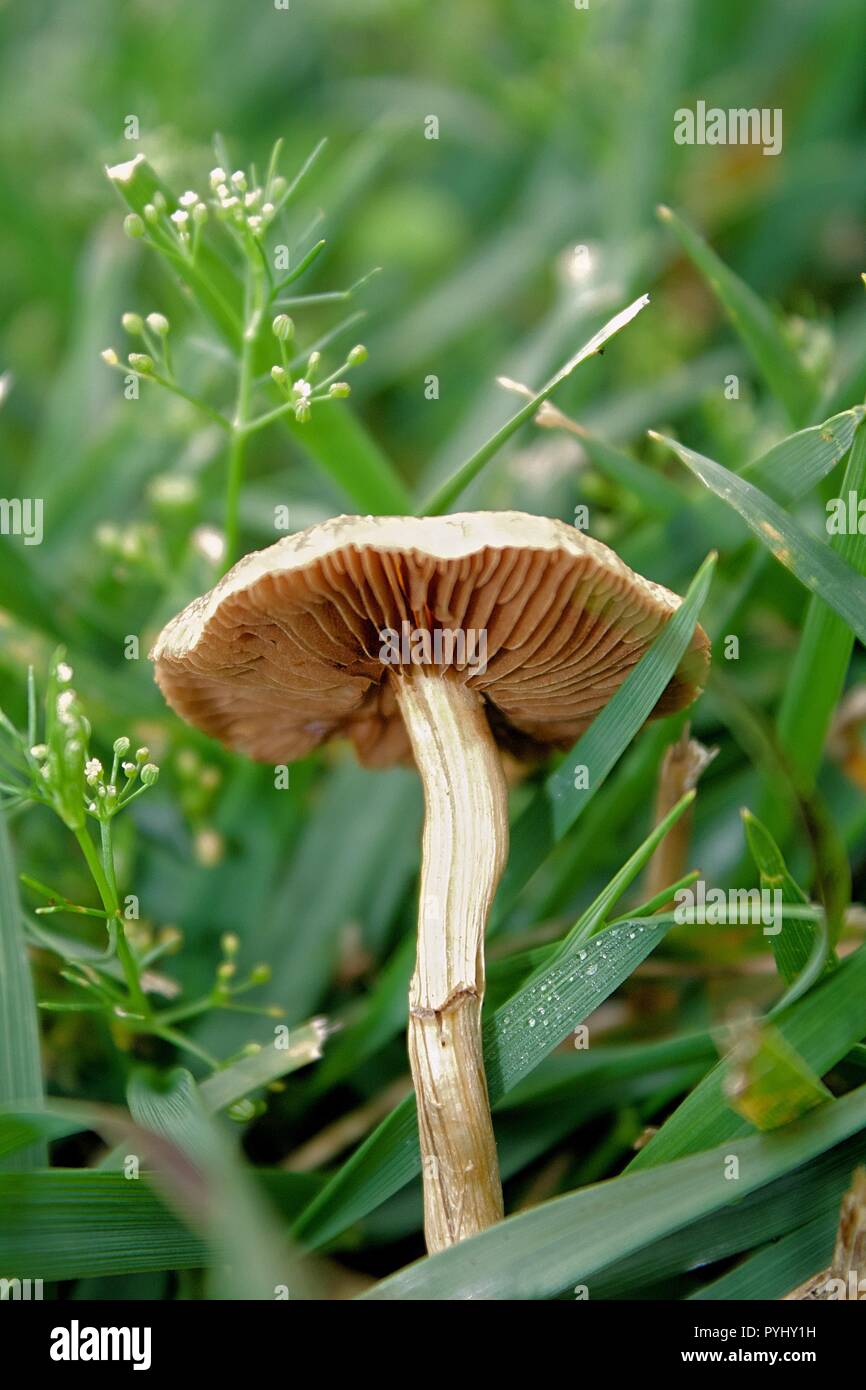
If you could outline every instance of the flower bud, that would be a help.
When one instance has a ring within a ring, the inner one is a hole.
[[[276,316],[272,322],[272,332],[277,339],[284,342],[288,341],[294,336],[294,325],[293,321],[287,314],[281,313]]]
[[[114,754],[121,758],[129,750],[130,744],[130,739],[124,735],[114,741],[113,748]]]
[[[170,327],[168,319],[162,314],[157,312],[153,312],[147,315],[146,322],[151,331],[161,337],[165,337],[169,333]]]
[[[244,171],[239,169],[233,172],[231,176],[231,183],[235,189],[242,192],[246,190],[247,186],[247,179]]]
[[[142,767],[141,774],[141,781],[143,786],[148,787],[152,786],[157,782],[159,775],[159,769],[154,763],[147,763]]]
[[[152,224],[157,222],[159,216],[156,206],[152,203],[147,203],[144,207],[143,212],[145,221]]]
[[[329,389],[329,395],[333,398],[347,398],[351,393],[351,388],[348,382],[333,382]]]
[[[153,371],[154,365],[151,355],[139,353],[131,353],[128,358],[129,365],[138,372],[145,375]]]
[[[101,352],[101,358],[107,365],[116,366],[119,360],[117,353],[113,348],[107,348]]]
[[[201,225],[207,221],[208,215],[208,209],[204,202],[199,202],[193,207],[192,212],[193,221],[197,225]]]
[[[349,365],[359,365],[365,362],[368,358],[368,349],[363,345],[358,343],[350,352],[347,360]]]
[[[135,239],[143,237],[146,229],[143,219],[137,213],[129,213],[124,219],[123,226],[125,234],[129,237]]]
[[[285,370],[281,365],[275,364],[271,369],[271,377],[278,386],[282,387],[286,385],[287,381],[287,374]]]
[[[121,320],[122,326],[126,332],[133,336],[141,336],[143,329],[143,321],[140,314],[128,312],[123,314]]]
[[[222,167],[218,166],[210,171],[209,180],[211,187],[216,190],[218,186],[225,183],[227,177],[225,171]]]
[[[248,1098],[244,1098],[231,1104],[226,1111],[228,1118],[237,1123],[244,1123],[256,1117],[258,1110],[256,1102]]]

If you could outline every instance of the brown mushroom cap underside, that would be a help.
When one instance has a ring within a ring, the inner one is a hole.
[[[611,697],[681,601],[676,595],[634,573],[607,547],[562,522],[516,512],[454,514],[443,518],[339,517],[297,533],[243,559],[208,594],[194,601],[163,630],[152,653],[158,683],[170,705],[185,719],[237,751],[267,763],[290,763],[333,736],[348,735],[366,766],[385,766],[412,757],[388,672],[405,675],[407,667],[390,666],[381,659],[382,631],[486,632],[487,662],[483,671],[469,648],[461,665],[456,651],[446,673],[480,691],[497,741],[525,754],[571,745]],[[691,703],[703,685],[710,656],[707,636],[698,625],[686,653],[653,712],[669,714]]]

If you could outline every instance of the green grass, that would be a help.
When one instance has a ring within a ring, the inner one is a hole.
[[[558,1299],[585,1283],[597,1298],[775,1299],[830,1261],[840,1198],[866,1154],[863,1053],[866,1036],[866,802],[857,723],[839,738],[838,707],[866,681],[866,533],[829,534],[827,503],[864,492],[866,344],[861,5],[733,4],[711,13],[694,0],[630,7],[529,6],[519,0],[240,8],[227,0],[185,9],[37,3],[0,12],[0,498],[43,499],[44,544],[0,535],[0,1273],[58,1281],[72,1297],[305,1297]],[[230,558],[342,511],[383,515],[512,508],[571,521],[587,506],[590,532],[648,577],[687,597],[679,613],[575,747],[513,782],[510,853],[489,929],[485,1052],[505,1189],[506,1224],[434,1259],[424,1259],[417,1128],[404,1045],[422,807],[412,771],[366,772],[337,744],[293,766],[288,787],[180,723],[155,690],[146,651],[166,619],[214,582]],[[689,713],[693,736],[719,752],[673,816],[687,843],[679,887],[780,888],[786,908],[780,937],[743,918],[695,925],[646,888],[660,763],[687,716],[644,724],[699,619],[714,643],[710,687]],[[720,1024],[743,1005],[778,1031],[822,1103],[779,1131],[760,1135],[727,1101]],[[124,217],[189,188],[205,195],[214,165],[244,169],[286,202],[264,244],[290,247],[289,268],[276,272],[251,238],[210,214],[193,261],[160,222],[152,249],[122,231]],[[95,756],[109,776],[116,739],[147,749],[160,780],[119,814],[80,818],[85,769],[40,704],[64,648]],[[784,152],[674,144],[673,111],[696,102],[784,107]],[[580,349],[647,291],[651,301],[598,352]],[[280,369],[318,382],[309,419],[281,383]],[[168,338],[124,333],[122,314],[166,316]],[[129,351],[154,356],[127,399]],[[145,1156],[140,1183],[119,1171],[131,1149]],[[741,1157],[740,1182],[718,1178],[729,1153]],[[276,314],[290,314],[295,334],[275,337]],[[139,116],[140,139],[124,139],[126,114]],[[113,345],[121,371],[99,359]]]

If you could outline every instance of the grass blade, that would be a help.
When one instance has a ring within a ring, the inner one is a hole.
[[[41,1105],[43,1094],[38,1019],[28,957],[25,946],[14,858],[4,815],[0,814],[0,1105],[23,1103],[36,1106]],[[38,1143],[4,1162],[0,1159],[0,1167],[26,1168],[44,1166],[47,1161],[44,1145]]]
[[[772,1135],[748,1137],[647,1173],[631,1173],[568,1195],[511,1218],[474,1237],[406,1268],[361,1297],[367,1300],[528,1300],[548,1298],[577,1283],[588,1284],[595,1272],[649,1243],[732,1204],[837,1145],[866,1125],[866,1086]],[[725,1171],[732,1155],[739,1159],[739,1181],[727,1181]]]
[[[818,541],[791,519],[781,507],[756,487],[717,463],[676,442],[650,431],[652,436],[668,446],[693,473],[714,493],[736,510],[765,547],[811,591],[816,594],[833,609],[862,641],[866,641],[866,578],[859,573],[834,550]]]
[[[454,473],[423,505],[421,512],[426,515],[438,515],[446,511],[503,445],[526,421],[530,420],[561,383],[569,377],[579,364],[601,351],[605,343],[631,321],[649,301],[649,295],[643,295],[605,324],[539,391],[462,465]]]
[[[554,961],[505,1004],[484,1027],[484,1052],[491,1106],[527,1075],[633,971],[663,937],[672,919],[661,919],[657,922],[613,926],[598,934],[585,950]],[[328,1242],[399,1189],[421,1169],[414,1095],[410,1096],[397,1107],[337,1173],[303,1215],[294,1234],[307,1245],[316,1246]]]
[[[321,1058],[327,1027],[325,1020],[318,1018],[290,1031],[289,1044],[285,1049],[278,1049],[275,1043],[263,1048],[254,1055],[243,1057],[208,1077],[199,1085],[199,1094],[207,1110],[213,1113],[223,1110],[254,1091]]]
[[[777,320],[760,298],[736,275],[692,228],[668,207],[659,206],[659,219],[671,227],[689,257],[700,272],[726,313],[773,395],[784,407],[793,423],[798,424],[807,418],[817,398],[817,384],[805,369]]]

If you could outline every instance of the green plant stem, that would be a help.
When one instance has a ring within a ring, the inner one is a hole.
[[[123,971],[131,1001],[136,1009],[146,1017],[150,1015],[149,1004],[140,984],[137,964],[123,930],[116,891],[113,887],[113,865],[110,879],[106,874],[93,842],[85,827],[79,827],[74,833],[94,880],[108,919],[118,921],[119,928],[116,934],[117,955]]]
[[[235,412],[231,424],[225,518],[226,568],[230,567],[237,557],[239,533],[239,509],[244,469],[246,440],[249,433],[249,411],[252,388],[254,351],[261,323],[266,288],[264,271],[261,265],[251,257],[248,265],[245,292],[245,312]]]

